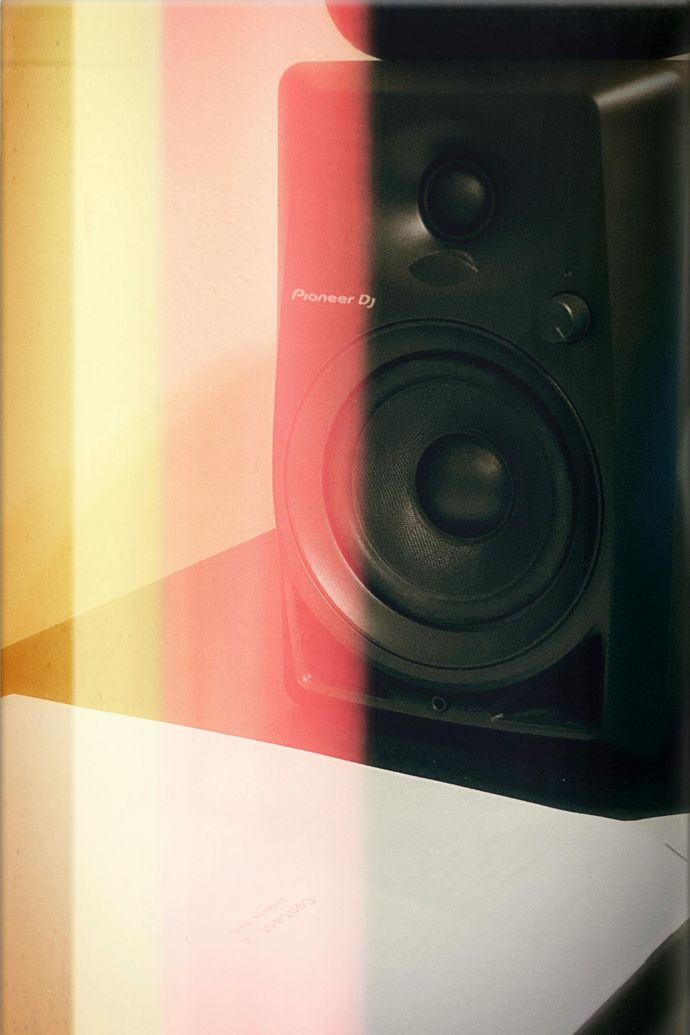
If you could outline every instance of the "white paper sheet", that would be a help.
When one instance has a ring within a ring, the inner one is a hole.
[[[5,952],[26,951],[33,933],[57,959],[70,952],[73,1031],[79,1035],[293,1035],[571,1035],[687,917],[687,866],[678,853],[638,824],[588,817],[279,747],[182,727],[13,696],[4,700],[5,882],[14,891]],[[31,969],[17,968],[11,999],[37,1005],[46,994],[46,967],[33,990]],[[68,874],[71,897],[45,891],[54,873]]]

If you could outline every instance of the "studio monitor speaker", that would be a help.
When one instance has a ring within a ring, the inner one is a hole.
[[[317,698],[339,698],[424,719],[548,737],[602,740],[635,757],[662,751],[677,715],[686,602],[683,574],[684,532],[678,458],[684,411],[685,90],[681,66],[673,63],[483,63],[352,62],[295,66],[284,75],[280,98],[280,315],[274,453],[276,521],[283,573],[287,674],[294,691]]]

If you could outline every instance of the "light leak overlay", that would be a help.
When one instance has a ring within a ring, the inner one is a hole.
[[[264,887],[236,854],[221,872],[212,844],[186,843],[179,805],[200,776],[192,758],[163,738],[157,758],[109,757],[101,739],[97,752],[66,704],[98,709],[110,723],[131,716],[301,747],[354,759],[361,757],[364,729],[358,706],[342,707],[337,724],[310,717],[285,694],[280,569],[274,526],[272,471],[278,294],[278,90],[284,71],[296,62],[353,60],[361,57],[338,33],[324,5],[280,3],[197,4],[123,3],[24,4],[8,0],[2,7],[3,467],[3,692],[45,700],[45,723],[3,744],[3,1021],[7,1029],[62,1033],[250,1032],[258,1011],[265,1032],[286,1032],[286,998],[266,996],[266,971],[227,951],[226,912],[245,886],[248,903]],[[363,1030],[363,919],[350,909],[301,942],[297,923],[291,935],[296,969],[310,968],[313,1002],[299,1033],[354,1033]],[[328,811],[329,863],[350,900],[361,901],[364,810],[356,781],[318,788],[320,807]],[[239,829],[273,823],[266,773],[239,762]],[[356,179],[338,200],[358,216],[355,243],[365,270],[367,187]],[[368,114],[342,105],[343,132],[366,154]],[[130,814],[115,809],[124,792],[139,802]],[[335,961],[328,950],[337,932],[341,953]]]

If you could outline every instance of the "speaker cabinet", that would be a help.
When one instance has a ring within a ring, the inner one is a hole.
[[[276,519],[283,572],[287,675],[294,692],[348,700],[435,721],[561,738],[603,740],[632,755],[651,757],[664,748],[677,712],[684,636],[683,525],[677,461],[683,399],[683,325],[686,125],[683,69],[673,63],[447,64],[356,62],[294,66],[282,79],[280,99],[280,313],[274,455]]]

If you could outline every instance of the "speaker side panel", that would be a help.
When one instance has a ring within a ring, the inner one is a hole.
[[[684,312],[687,283],[686,249],[687,211],[687,72],[685,64],[673,61],[596,95],[601,121],[614,359],[615,467],[613,473],[613,600],[607,650],[605,729],[608,739],[637,754],[654,754],[666,742],[679,715],[687,632],[687,610],[682,606],[685,580],[683,540],[684,535],[679,472],[680,438],[687,419],[687,389],[683,390],[687,347]]]

